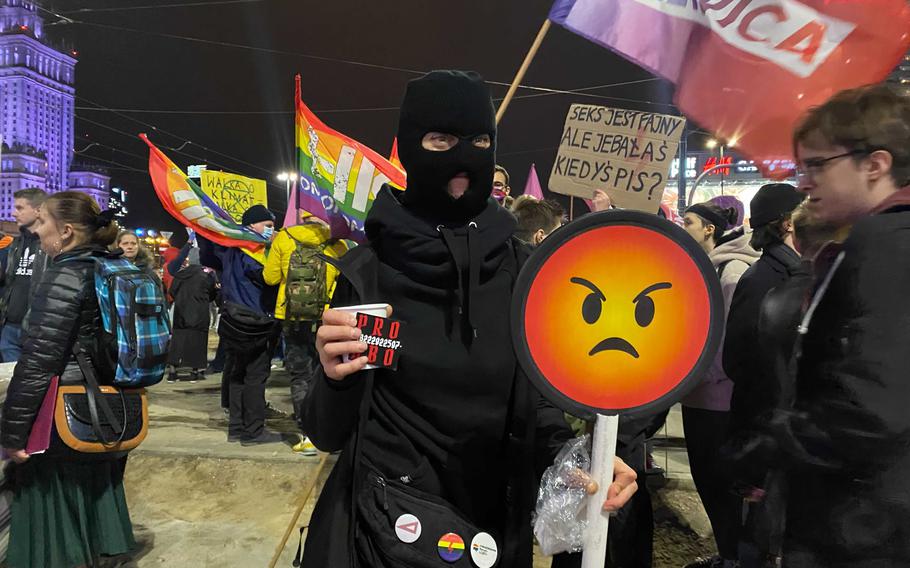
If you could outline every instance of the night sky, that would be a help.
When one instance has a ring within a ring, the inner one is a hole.
[[[303,77],[303,99],[327,124],[388,156],[397,125],[397,110],[407,81],[428,70],[439,68],[474,69],[488,80],[509,84],[548,12],[550,0],[394,0],[381,2],[289,0],[57,0],[44,6],[75,21],[47,26],[47,36],[70,43],[79,52],[76,73],[76,149],[109,167],[114,183],[129,191],[129,226],[173,228],[177,225],[158,204],[147,174],[147,148],[135,135],[144,131],[180,166],[196,163],[269,180],[270,207],[280,213],[285,208],[284,183],[274,180],[278,172],[293,167],[293,78],[298,71]],[[583,102],[670,113],[671,86],[621,58],[554,25],[522,84],[560,90],[574,90],[630,81],[630,85],[585,90],[585,94],[547,94],[522,88],[513,102],[500,125],[498,159],[511,173],[513,194],[522,192],[530,164],[534,161],[545,187],[569,104]],[[504,96],[507,86],[493,86],[494,99]],[[45,13],[48,25],[58,19]],[[192,42],[174,35],[206,40]],[[258,49],[232,47],[223,44],[250,46]]]

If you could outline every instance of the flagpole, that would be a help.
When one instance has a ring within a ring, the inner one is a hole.
[[[524,60],[499,107],[496,114],[496,123],[498,124],[503,116],[526,73],[551,25],[551,21],[548,18],[542,25],[531,47],[526,55]]]

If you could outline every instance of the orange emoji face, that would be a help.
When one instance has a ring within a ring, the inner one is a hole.
[[[586,216],[549,237],[527,263],[517,284],[513,318],[518,356],[528,373],[557,406],[577,414],[630,412],[671,405],[702,374],[718,349],[723,321],[719,282],[708,258],[684,230],[651,214],[623,211]]]

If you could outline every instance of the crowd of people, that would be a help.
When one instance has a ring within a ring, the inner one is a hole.
[[[513,283],[532,250],[566,222],[559,202],[511,195],[509,173],[495,162],[496,116],[487,86],[476,73],[438,70],[408,84],[398,126],[399,158],[408,175],[408,191],[382,187],[365,222],[367,244],[354,247],[333,238],[326,222],[303,212],[296,225],[276,231],[274,213],[260,204],[248,208],[240,223],[271,243],[264,255],[219,245],[193,234],[166,253],[161,270],[134,233],[121,230],[86,194],[24,190],[13,195],[20,233],[7,248],[2,280],[0,355],[16,365],[0,418],[0,444],[13,465],[7,472],[13,491],[8,567],[89,567],[103,557],[127,554],[135,545],[123,485],[126,455],[80,459],[51,452],[30,455],[25,448],[51,382],[86,381],[85,360],[104,385],[113,384],[96,286],[94,258],[125,258],[155,281],[171,306],[172,336],[166,362],[167,380],[205,379],[213,303],[219,305],[219,357],[223,355],[221,402],[228,418],[227,441],[247,446],[282,442],[282,436],[268,429],[265,387],[278,344],[282,344],[295,420],[304,436],[294,450],[341,452],[312,513],[303,567],[418,567],[440,565],[437,537],[487,535],[499,566],[531,567],[531,519],[541,474],[573,434],[567,417],[532,388],[511,350],[510,309]],[[902,467],[910,461],[910,419],[905,407],[907,357],[901,334],[910,320],[904,297],[910,274],[903,266],[910,246],[910,103],[881,85],[842,92],[807,114],[793,134],[798,186],[774,182],[760,188],[748,207],[726,195],[686,208],[682,225],[713,263],[723,293],[725,339],[708,371],[681,402],[686,445],[693,480],[713,529],[718,555],[690,560],[689,568],[890,567],[910,565],[910,489]],[[654,523],[648,489],[636,481],[646,471],[645,441],[662,426],[667,413],[621,421],[614,478],[603,507],[613,513],[606,565],[616,568],[652,566]],[[333,308],[380,303],[402,324],[403,362],[397,369],[366,369],[366,348],[352,313]],[[429,539],[406,539],[394,529],[404,515],[415,517]],[[623,206],[598,190],[590,206],[595,213]],[[554,556],[553,567],[581,566],[579,553]],[[579,483],[593,494],[597,484],[581,474]]]

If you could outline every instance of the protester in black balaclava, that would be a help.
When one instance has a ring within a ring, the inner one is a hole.
[[[469,555],[471,539],[482,530],[496,543],[498,566],[530,568],[532,546],[530,515],[538,489],[539,476],[571,434],[560,411],[545,403],[522,374],[512,351],[509,311],[513,286],[525,254],[523,246],[511,238],[517,224],[511,214],[490,198],[495,160],[495,116],[487,86],[476,73],[438,70],[410,83],[402,105],[398,138],[400,159],[408,175],[408,189],[402,194],[385,185],[377,196],[364,226],[369,243],[355,248],[337,262],[341,272],[332,306],[385,303],[394,307],[394,317],[402,321],[400,362],[396,371],[381,369],[364,371],[365,356],[344,364],[340,356],[365,352],[351,313],[328,309],[316,338],[322,367],[304,402],[303,427],[321,451],[344,451],[325,486],[311,518],[303,566],[307,568],[367,566],[381,568],[444,565],[436,543],[446,532],[459,532]],[[609,506],[619,508],[635,490],[634,473],[621,461]],[[403,502],[419,524],[400,518]],[[410,540],[419,525],[424,536]]]
[[[492,182],[495,165],[495,113],[487,86],[478,74],[471,72],[438,71],[410,83],[401,110],[398,135],[399,158],[408,175],[408,190],[403,196],[402,203],[425,218],[463,225],[486,208],[492,191]]]

